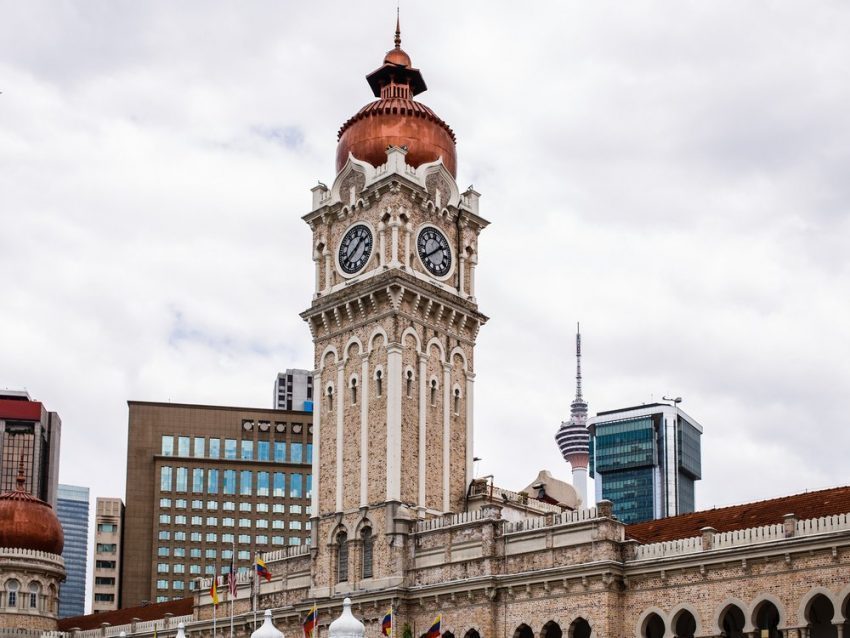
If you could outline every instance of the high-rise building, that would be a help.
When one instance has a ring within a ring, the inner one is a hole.
[[[26,391],[0,391],[0,492],[16,490],[19,466],[23,458],[25,482],[24,489],[55,508],[58,479],[61,421],[57,413],[47,411],[41,402],[33,401]]]
[[[695,481],[701,478],[701,443],[702,427],[675,404],[652,403],[650,404],[598,413],[587,422],[591,437],[590,475],[595,478],[596,500],[612,500],[614,514],[621,520],[628,524],[693,512],[695,508]]]
[[[571,413],[570,420],[562,423],[555,437],[560,450],[565,460],[570,463],[572,471],[572,483],[574,487],[582,505],[587,506],[587,471],[589,455],[589,434],[587,428],[587,420],[588,406],[582,397],[581,341],[580,331],[577,326],[576,343],[576,394],[571,406]]]
[[[62,556],[65,562],[66,580],[60,585],[59,604],[59,617],[64,618],[83,614],[85,610],[85,600],[87,569],[89,509],[89,487],[58,484],[56,513],[64,531],[64,545]]]
[[[95,518],[95,544],[92,589],[92,612],[99,613],[119,609],[121,605],[121,570],[123,547],[123,534],[124,504],[120,498],[97,497],[96,501]]]
[[[244,408],[130,401],[123,554],[121,576],[121,603],[124,607],[188,596],[198,577],[226,573],[233,557],[237,569],[250,569],[255,552],[309,543],[310,533],[309,515],[312,480],[312,418],[311,413]]]
[[[277,375],[274,386],[274,408],[280,410],[291,410],[313,412],[313,377],[311,371],[299,369],[288,369]]]

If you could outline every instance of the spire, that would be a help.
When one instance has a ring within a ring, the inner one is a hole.
[[[576,401],[582,401],[582,388],[581,384],[582,380],[581,365],[581,344],[580,325],[577,321],[576,348],[577,371],[576,378]]]
[[[401,42],[400,25],[400,9],[397,5],[397,23],[395,33],[395,40],[394,38],[395,49],[400,49]]]

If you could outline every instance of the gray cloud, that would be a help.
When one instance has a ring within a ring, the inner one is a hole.
[[[481,332],[477,351],[476,448],[482,473],[494,473],[502,485],[519,489],[542,467],[568,475],[552,438],[573,397],[572,326],[581,319],[585,335],[586,394],[594,411],[638,403],[672,392],[685,397],[684,408],[704,425],[704,476],[696,496],[703,507],[846,483],[842,452],[848,447],[846,389],[850,384],[850,259],[848,82],[850,11],[844,4],[654,3],[547,4],[439,3],[402,6],[403,43],[431,87],[421,98],[452,125],[458,136],[460,183],[482,191],[482,214],[494,223],[482,235],[478,287],[480,308],[493,319]],[[27,388],[64,418],[62,482],[89,484],[94,495],[123,494],[127,398],[270,406],[273,376],[281,368],[312,366],[312,344],[298,313],[310,303],[313,277],[308,228],[302,223],[316,179],[331,182],[337,127],[372,97],[363,79],[391,45],[394,9],[337,2],[313,6],[272,3],[10,3],[4,3],[0,39],[0,266],[6,289],[0,315],[0,385]]]

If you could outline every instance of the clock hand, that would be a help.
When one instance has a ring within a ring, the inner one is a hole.
[[[427,254],[426,255],[426,259],[430,259],[431,256],[440,251],[444,249],[443,248],[439,246],[435,250]]]
[[[352,244],[348,252],[349,256],[353,255],[359,245],[360,241],[360,237],[356,237],[358,238],[355,238],[355,243]]]

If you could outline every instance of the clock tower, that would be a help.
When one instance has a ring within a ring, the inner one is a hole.
[[[314,186],[312,211],[303,217],[312,230],[315,290],[311,306],[301,315],[309,327],[315,344],[312,515],[312,596],[404,585],[406,553],[403,546],[411,524],[419,519],[463,510],[472,470],[474,347],[479,328],[487,319],[479,312],[474,291],[479,232],[489,223],[477,214],[479,194],[471,188],[461,193],[456,182],[455,135],[446,123],[414,97],[427,89],[423,78],[402,48],[398,25],[394,46],[367,79],[375,98],[341,126],[336,158],[337,174],[332,186]]]

